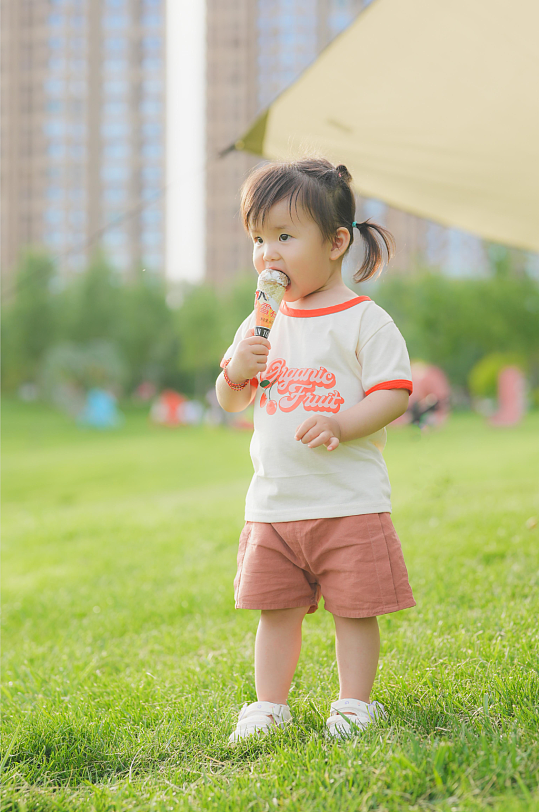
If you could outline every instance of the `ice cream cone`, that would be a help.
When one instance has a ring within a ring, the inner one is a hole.
[[[262,272],[259,276],[257,288],[255,296],[255,311],[256,317],[255,330],[255,334],[267,338],[273,325],[287,286],[290,282],[288,276],[282,272],[277,270],[270,269]]]

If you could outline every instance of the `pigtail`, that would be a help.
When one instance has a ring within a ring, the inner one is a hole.
[[[337,173],[339,178],[341,178],[345,183],[350,184],[352,181],[352,177],[349,171],[346,166],[341,164],[336,167],[335,170]]]
[[[359,230],[364,242],[365,250],[365,258],[359,270],[354,274],[353,279],[357,283],[370,279],[378,270],[382,270],[384,263],[382,251],[382,240],[387,252],[387,262],[394,256],[395,250],[395,241],[392,234],[386,229],[376,224],[366,221],[362,223],[353,223]]]

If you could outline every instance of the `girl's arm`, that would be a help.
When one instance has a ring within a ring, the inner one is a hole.
[[[393,389],[389,390],[376,390],[354,406],[336,415],[335,419],[340,428],[340,441],[345,442],[370,435],[378,431],[406,412],[408,407],[409,393],[407,389]]]
[[[406,412],[410,395],[406,389],[392,389],[390,390],[376,390],[370,394],[357,404],[333,417],[322,415],[313,416],[302,423],[296,431],[295,439],[313,448],[325,444],[330,451],[338,447],[339,442],[345,442],[374,434]]]

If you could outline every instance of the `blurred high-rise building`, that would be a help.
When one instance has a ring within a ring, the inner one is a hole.
[[[11,278],[23,246],[46,247],[56,258],[60,278],[66,278],[85,267],[94,249],[101,244],[115,268],[128,278],[138,266],[162,274],[165,236],[164,198],[162,191],[165,180],[165,0],[2,0],[2,111],[1,122],[2,238],[1,265],[4,278]]]
[[[239,152],[221,153],[235,141],[261,111],[310,64],[328,43],[351,22],[362,6],[362,0],[207,0],[207,26],[206,203],[208,230],[206,245],[206,277],[212,284],[223,285],[235,275],[252,267],[251,246],[239,218],[239,189],[249,170],[260,162],[260,158]]]

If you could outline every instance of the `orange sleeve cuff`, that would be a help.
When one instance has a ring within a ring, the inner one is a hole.
[[[402,389],[407,389],[411,395],[413,391],[413,383],[409,380],[402,379],[398,380],[395,380],[383,382],[376,385],[372,387],[365,392],[365,396],[367,396],[374,391],[379,390]]]

